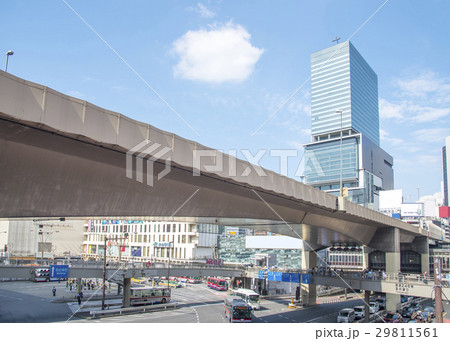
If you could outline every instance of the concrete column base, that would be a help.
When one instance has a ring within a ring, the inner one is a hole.
[[[124,278],[123,285],[123,300],[122,307],[130,307],[131,304],[130,299],[130,298],[131,278]]]

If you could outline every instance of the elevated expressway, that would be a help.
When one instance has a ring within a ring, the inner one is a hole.
[[[182,218],[193,222],[243,226],[299,238],[305,242],[304,266],[309,268],[315,264],[315,254],[311,252],[339,242],[352,245],[364,245],[386,252],[387,271],[396,272],[400,265],[400,244],[405,243],[413,246],[427,258],[429,240],[443,239],[440,229],[433,226],[425,230],[318,190],[312,187],[191,141],[120,114],[103,109],[88,102],[65,95],[49,88],[0,71],[0,218],[8,219],[19,218],[129,218],[146,220],[167,219],[176,221]]]
[[[427,237],[440,240],[443,236],[437,227],[428,231],[336,197],[294,180],[243,161],[114,112],[97,107],[88,102],[68,96],[41,85],[24,80],[0,70],[0,218],[104,217],[167,218],[189,217],[193,221],[245,226],[301,238],[316,249],[338,242],[362,245],[378,245],[377,234],[398,229],[401,242],[412,243],[416,237]],[[127,152],[140,145],[141,154],[132,156],[133,163],[127,166]],[[158,181],[167,163],[169,172]],[[158,156],[164,147],[169,152]],[[159,149],[145,148],[159,144]],[[242,175],[248,167],[250,174]],[[146,140],[150,141],[146,146],[141,143]],[[141,174],[135,169],[144,169]]]

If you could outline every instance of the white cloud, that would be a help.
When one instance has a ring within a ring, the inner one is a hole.
[[[435,142],[440,143],[444,143],[445,136],[448,136],[450,133],[450,127],[442,127],[438,128],[434,128],[422,129],[414,131],[414,135],[416,140],[420,142],[430,142],[434,143]]]
[[[207,7],[200,3],[198,3],[198,8],[197,10],[203,18],[213,18],[216,14],[212,11],[207,8]]]
[[[86,96],[86,95],[80,92],[75,90],[72,90],[67,92],[67,94],[70,96],[78,98],[85,98]]]
[[[394,80],[393,84],[395,88],[393,94],[393,99],[389,100],[381,98],[379,102],[380,110],[380,117],[383,119],[393,119],[401,122],[406,121],[410,121],[414,123],[420,123],[436,121],[450,115],[450,80],[439,75],[431,71],[423,71],[417,75],[403,79],[398,79]]]
[[[431,71],[424,71],[413,77],[414,78],[402,79],[398,79],[393,83],[400,89],[402,97],[403,96],[419,98],[426,98],[430,94],[438,94],[441,96],[447,96],[450,92],[450,84],[448,80],[440,76],[436,73]],[[449,100],[446,97],[445,100]]]
[[[259,59],[264,50],[252,46],[250,42],[251,35],[240,25],[235,25],[230,22],[226,25],[208,30],[189,31],[173,43],[173,51],[179,56],[179,62],[173,69],[175,76],[187,79],[215,83],[220,83],[230,81],[235,82],[239,82],[248,78],[253,71],[256,63]]]
[[[405,105],[403,104],[395,104],[388,101],[384,99],[380,99],[379,101],[379,105],[380,117],[383,119],[403,119],[403,113],[405,110]]]
[[[450,107],[441,108],[436,106],[427,106],[415,103],[410,100],[397,103],[392,103],[385,99],[380,99],[379,103],[380,117],[383,119],[395,119],[400,122],[408,120],[416,123],[431,122],[450,115]]]
[[[382,142],[391,146],[404,146],[406,145],[405,141],[397,137],[391,137],[389,133],[386,131],[382,129],[380,129],[380,139]]]

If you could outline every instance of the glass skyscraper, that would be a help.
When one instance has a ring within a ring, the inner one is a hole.
[[[348,200],[374,209],[378,208],[378,191],[393,189],[393,158],[379,147],[378,76],[349,41],[316,52],[311,55],[311,96],[312,142],[305,145],[305,178],[307,183],[319,189],[338,195],[342,180],[342,187],[348,188]]]
[[[311,55],[311,98],[312,120],[312,135],[319,140],[331,134],[350,129],[363,134],[379,146],[378,80],[375,73],[352,44],[348,41],[316,52]],[[340,113],[335,110],[342,110],[342,123]]]

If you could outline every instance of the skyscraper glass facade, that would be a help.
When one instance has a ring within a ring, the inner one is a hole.
[[[342,179],[356,181],[358,174],[358,144],[356,138],[346,138],[342,140],[342,165],[340,160],[341,150],[340,139],[323,143],[319,143],[309,146],[305,153],[305,170],[304,174],[307,178],[309,182],[338,182],[340,179],[340,170],[342,166]],[[335,189],[331,187],[327,189]]]
[[[348,200],[374,209],[378,208],[378,191],[393,189],[393,158],[380,147],[379,134],[378,83],[377,76],[368,64],[351,43],[347,41],[316,52],[311,55],[311,99],[312,141],[305,146],[305,165],[304,174],[307,183],[332,194],[340,195],[340,186],[348,188]]]
[[[379,146],[379,127],[378,96],[377,75],[350,42],[344,42],[311,54],[311,87],[312,137],[348,129],[361,133],[372,140],[375,144]],[[342,110],[342,118],[340,112],[335,111]]]

